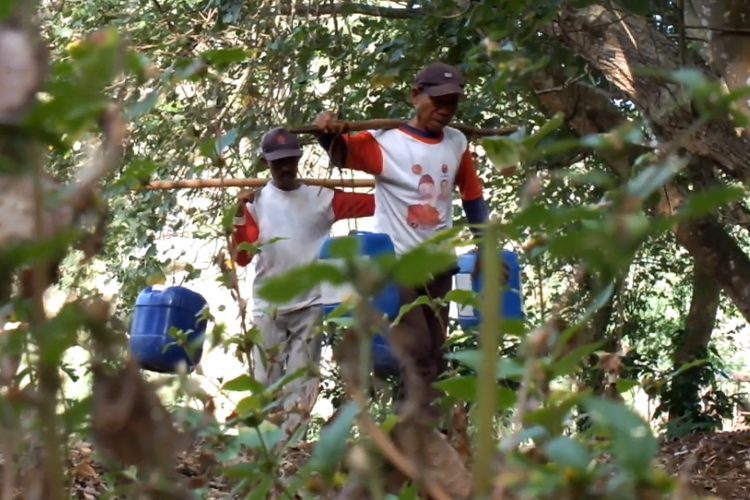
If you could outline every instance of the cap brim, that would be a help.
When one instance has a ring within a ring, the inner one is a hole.
[[[463,89],[460,85],[452,83],[443,84],[432,86],[427,86],[423,87],[423,92],[428,95],[437,97],[446,95],[450,95],[454,94],[463,95]]]
[[[295,149],[288,149],[286,150],[279,150],[271,152],[265,153],[263,155],[266,160],[273,161],[285,158],[296,157],[302,157],[302,151]]]

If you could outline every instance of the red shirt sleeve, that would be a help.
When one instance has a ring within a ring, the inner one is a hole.
[[[246,267],[252,260],[254,255],[246,250],[238,250],[238,246],[242,243],[254,244],[258,239],[259,235],[259,228],[255,219],[249,211],[246,206],[243,206],[243,212],[244,224],[239,224],[235,223],[231,237],[231,251],[233,259],[240,267]]]
[[[346,192],[335,188],[332,203],[332,209],[335,221],[352,218],[357,218],[373,216],[375,209],[374,194],[366,193]]]
[[[373,175],[380,175],[383,170],[383,157],[381,148],[379,144],[370,132],[362,132],[357,134],[342,136],[346,144],[347,151],[345,168],[364,172]]]
[[[481,180],[478,176],[475,164],[468,147],[467,147],[462,156],[456,176],[455,183],[458,187],[462,200],[467,201],[471,201],[479,198],[483,196],[483,184]]]

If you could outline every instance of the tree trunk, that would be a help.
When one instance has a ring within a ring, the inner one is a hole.
[[[720,290],[710,274],[697,262],[693,271],[693,286],[691,302],[680,341],[673,355],[673,366],[675,371],[681,368],[687,363],[705,358],[708,353],[708,345],[715,325],[720,299]],[[669,421],[675,421],[693,413],[700,405],[701,378],[700,373],[703,367],[695,366],[679,373],[669,382],[672,396],[667,398]]]
[[[720,299],[720,289],[710,273],[702,265],[695,263],[693,274],[693,291],[689,310],[685,323],[685,339],[675,352],[673,358],[675,369],[680,367],[691,360],[692,355],[707,348],[715,325]]]
[[[557,40],[604,74],[608,80],[633,101],[656,134],[664,140],[683,139],[682,144],[688,151],[705,159],[728,175],[741,180],[750,179],[750,141],[744,136],[738,136],[730,119],[716,120],[685,136],[696,119],[690,104],[680,97],[682,92],[679,84],[666,80],[653,72],[670,72],[680,69],[680,51],[678,46],[665,35],[654,28],[651,21],[639,16],[599,5],[591,5],[583,8],[564,7],[551,25],[540,27],[541,31]],[[692,65],[709,81],[717,80],[706,65],[696,60],[691,60]]]
[[[675,225],[672,230],[678,242],[727,294],[746,320],[750,322],[750,271],[750,260],[733,238],[715,218],[707,216]],[[563,112],[567,118],[569,126],[581,136],[599,133],[606,133],[627,123],[626,119],[606,96],[578,82],[565,86],[565,78],[550,67],[544,72],[540,72],[533,81],[533,87],[538,91],[544,89],[543,93],[538,93],[538,98],[548,113]],[[671,216],[687,195],[687,190],[670,181],[661,191],[661,198],[655,209],[660,214]],[[635,158],[641,153],[642,149],[635,146],[624,152],[596,152],[613,171],[626,176]],[[697,170],[710,169],[712,164],[698,158],[689,168]],[[552,88],[560,88],[560,91],[547,91]]]

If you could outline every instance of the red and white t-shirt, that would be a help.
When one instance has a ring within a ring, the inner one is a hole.
[[[482,184],[479,178],[464,134],[454,128],[446,127],[441,137],[433,139],[419,136],[404,128],[381,131],[368,131],[353,135],[344,136],[347,145],[346,168],[362,171],[375,176],[375,230],[389,235],[393,239],[397,254],[401,254],[416,246],[437,232],[452,225],[452,197],[454,186],[458,186],[462,199],[468,201],[483,197]]]
[[[320,291],[317,287],[302,294],[286,304],[267,304],[255,292],[266,279],[283,273],[297,267],[306,265],[317,260],[319,252],[333,225],[337,220],[373,216],[375,209],[375,200],[373,194],[344,192],[340,190],[303,185],[292,191],[282,191],[269,182],[257,195],[254,202],[245,205],[243,218],[235,221],[232,242],[233,251],[237,264],[244,267],[254,258],[246,251],[237,251],[237,246],[243,242],[259,245],[261,249],[255,258],[254,307],[255,312],[269,311],[269,306],[275,307],[277,312],[289,312],[321,303]]]

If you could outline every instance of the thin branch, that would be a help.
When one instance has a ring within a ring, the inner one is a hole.
[[[361,15],[379,17],[390,19],[407,19],[429,15],[424,9],[418,8],[402,8],[382,7],[344,2],[313,6],[296,4],[294,5],[275,5],[274,14],[287,16],[293,14],[301,16],[318,16],[338,14],[345,15]]]

